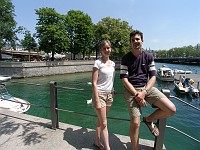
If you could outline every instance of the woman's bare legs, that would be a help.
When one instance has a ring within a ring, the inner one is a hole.
[[[100,109],[95,109],[96,111],[96,113],[98,117],[98,119],[96,123],[96,135],[95,144],[99,146],[100,147],[102,147],[102,145],[100,141],[100,137],[102,133],[102,137],[104,142],[105,148],[104,146],[105,150],[110,150],[109,142],[109,138],[107,124],[107,113],[109,112],[110,108],[111,107],[104,107]]]

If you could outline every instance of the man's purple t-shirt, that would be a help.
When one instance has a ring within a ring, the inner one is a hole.
[[[149,77],[151,78],[151,77],[156,75],[156,70],[153,55],[147,52],[143,51],[142,52],[138,57],[136,57],[131,53],[133,52],[129,52],[122,57],[122,59],[120,69],[120,79],[124,78],[128,78],[129,82],[135,87],[144,87],[148,81]]]

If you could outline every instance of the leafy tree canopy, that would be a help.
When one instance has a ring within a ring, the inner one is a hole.
[[[194,48],[192,45],[181,47],[176,47],[169,50],[161,50],[156,52],[156,56],[159,57],[200,57],[200,48],[198,48],[198,43],[196,47],[195,45]]]
[[[5,44],[11,44],[15,38],[15,32],[16,24],[17,24],[15,20],[14,19],[15,14],[14,13],[14,7],[10,0],[0,0],[0,53],[2,48]],[[1,59],[1,54],[0,56],[0,61]]]
[[[36,34],[37,39],[38,37],[39,45],[39,49],[44,51],[47,53],[53,52],[52,53],[52,60],[54,60],[54,54],[55,52],[59,53],[67,50],[69,46],[69,41],[68,34],[66,31],[66,29],[64,21],[64,16],[58,13],[52,8],[41,8],[35,11],[38,16],[38,22],[36,28],[37,33]]]
[[[71,10],[67,12],[66,19],[66,29],[69,34],[70,44],[70,46],[69,51],[73,53],[74,54],[74,58],[72,59],[75,59],[75,55],[79,53],[82,53],[84,59],[86,53],[91,53],[92,46],[93,32],[93,24],[91,18],[86,14],[81,11]]]
[[[122,55],[130,50],[129,41],[129,36],[131,31],[133,30],[131,26],[128,25],[128,22],[124,21],[120,20],[122,19],[118,19],[107,17],[105,18],[104,18],[96,24],[95,30],[96,44],[103,40],[103,39],[107,39],[111,41],[114,52],[113,54],[117,57],[121,57]]]
[[[22,46],[26,49],[24,50],[30,50],[28,51],[32,50],[35,50],[37,48],[37,44],[34,38],[30,33],[31,32],[27,31],[25,33],[24,39],[22,40],[21,41]]]

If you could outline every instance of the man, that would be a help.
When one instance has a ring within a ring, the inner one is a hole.
[[[181,82],[183,86],[184,87],[185,87],[185,83],[186,81],[185,76],[183,76],[182,75]]]
[[[130,33],[130,42],[132,50],[123,56],[122,59],[120,69],[120,77],[125,88],[124,96],[126,101],[130,117],[130,137],[133,150],[138,150],[139,134],[140,119],[141,111],[141,107],[146,107],[146,101],[152,106],[157,108],[153,113],[148,116],[143,117],[143,121],[148,127],[154,136],[159,136],[159,131],[157,127],[153,122],[155,120],[168,117],[173,115],[176,111],[176,107],[164,94],[160,92],[157,88],[153,87],[156,80],[156,70],[153,56],[149,53],[142,50],[143,38],[143,33],[137,30]]]

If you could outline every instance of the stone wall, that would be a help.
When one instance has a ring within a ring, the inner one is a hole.
[[[13,78],[21,78],[26,77],[41,76],[50,75],[63,74],[70,73],[83,72],[92,71],[92,66],[93,68],[94,61],[50,61],[48,62],[0,62],[0,75],[3,75],[10,76]]]
[[[83,60],[85,61],[50,61],[44,62],[46,61],[40,62],[0,62],[0,75],[3,75],[10,76],[13,78],[20,78],[38,76],[42,76],[51,75],[62,74],[71,73],[84,72],[88,72],[92,71],[92,66],[93,68],[94,61],[87,61]],[[120,62],[118,61],[116,61],[116,69],[119,69]]]

